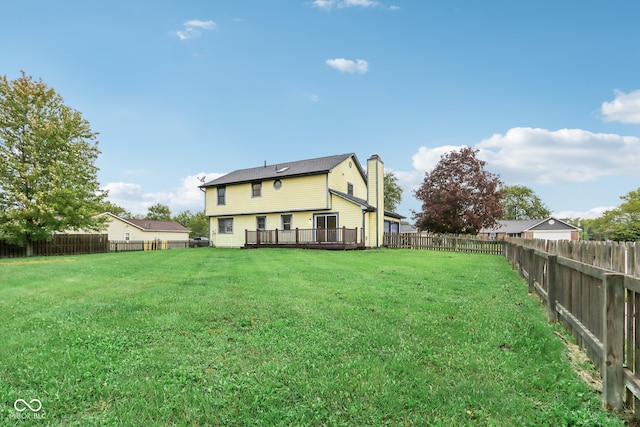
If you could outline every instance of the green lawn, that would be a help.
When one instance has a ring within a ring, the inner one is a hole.
[[[546,321],[543,308],[527,292],[527,287],[502,257],[425,251],[393,250],[338,252],[277,249],[244,250],[194,249],[11,260],[0,260],[0,324],[2,328],[0,355],[0,425],[147,426],[274,426],[489,425],[493,426],[624,425],[623,421],[601,409],[600,396],[579,380],[570,367],[565,348]],[[14,410],[16,399],[39,399],[43,408],[38,412]]]

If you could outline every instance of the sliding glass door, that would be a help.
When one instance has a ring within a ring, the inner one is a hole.
[[[338,242],[338,223],[337,214],[319,214],[315,216],[316,242]]]

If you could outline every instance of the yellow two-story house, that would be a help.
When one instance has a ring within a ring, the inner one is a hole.
[[[366,172],[354,153],[317,158],[237,170],[201,185],[205,192],[205,212],[210,222],[210,237],[212,245],[220,247],[235,247],[267,245],[292,245],[321,247],[333,244],[347,244],[351,247],[378,247],[382,245],[384,231],[398,231],[402,215],[384,210],[384,165],[379,155],[375,154],[368,159]]]

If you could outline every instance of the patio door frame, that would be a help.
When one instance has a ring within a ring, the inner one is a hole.
[[[322,214],[314,214],[314,221],[315,239],[317,243],[335,242],[339,242],[339,232],[338,213],[324,213]]]

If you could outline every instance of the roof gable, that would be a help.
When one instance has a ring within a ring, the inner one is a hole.
[[[536,224],[530,227],[528,230],[565,230],[569,229],[574,230],[580,230],[579,228],[572,225],[566,222],[553,217],[548,218],[540,221]]]
[[[346,154],[336,155],[311,159],[268,165],[252,168],[235,170],[223,176],[208,182],[200,186],[201,188],[212,187],[222,185],[242,183],[290,177],[328,173],[342,162],[352,157],[361,174],[366,182],[366,175],[354,153],[348,153]]]

